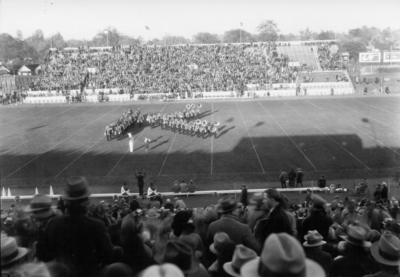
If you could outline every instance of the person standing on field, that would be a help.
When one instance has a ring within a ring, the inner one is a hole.
[[[288,177],[288,175],[282,168],[281,173],[279,176],[279,179],[281,183],[282,188],[286,188],[286,181]]]
[[[143,196],[144,180],[146,176],[146,173],[144,169],[143,170],[143,174],[139,170],[139,174],[136,169],[135,174],[135,175],[137,179],[138,183],[137,181],[139,192],[139,196],[141,197]]]

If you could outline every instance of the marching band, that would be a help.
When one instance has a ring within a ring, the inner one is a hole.
[[[140,128],[143,121],[143,115],[141,114],[139,109],[137,109],[134,113],[131,108],[128,111],[124,112],[124,114],[120,116],[117,120],[106,126],[104,135],[107,137],[107,141],[109,141],[113,138],[117,137],[120,138],[128,129],[131,125],[133,127],[136,122],[140,123],[139,124]]]

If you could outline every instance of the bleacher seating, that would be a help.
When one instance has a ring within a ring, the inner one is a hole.
[[[311,47],[309,46],[302,45],[298,46],[277,46],[277,51],[279,55],[283,54],[289,56],[289,59],[294,62],[298,62],[302,65],[307,64],[305,65],[311,66],[316,70],[320,70],[319,64],[313,52],[310,51]]]

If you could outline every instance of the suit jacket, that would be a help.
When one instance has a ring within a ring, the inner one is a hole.
[[[206,239],[206,250],[213,243],[214,235],[219,232],[223,232],[227,234],[231,240],[238,244],[242,244],[247,247],[252,249],[257,252],[259,252],[260,247],[259,245],[253,236],[248,225],[239,222],[235,216],[231,214],[223,214],[220,219],[214,222],[209,225],[208,231]]]
[[[317,230],[319,234],[321,234],[326,241],[328,239],[329,229],[329,228],[333,223],[333,219],[326,215],[321,211],[312,211],[310,216],[304,219],[302,226],[302,235],[301,237],[303,242],[304,240],[303,236],[309,232],[307,231]]]
[[[102,265],[110,263],[113,248],[111,241],[103,222],[89,217],[85,215],[64,215],[66,216],[56,217],[50,220],[46,226],[44,239],[47,252],[55,260],[63,263],[71,270],[72,276],[96,276]]]
[[[360,250],[335,259],[332,264],[331,269],[330,277],[361,277],[369,274],[373,274],[379,271],[380,269],[379,265],[376,261],[369,257],[367,253],[362,249]]]
[[[333,260],[331,255],[321,250],[317,247],[306,247],[304,248],[306,256],[306,257],[314,261],[320,265],[325,271],[326,275],[328,275],[330,271],[330,267]]]

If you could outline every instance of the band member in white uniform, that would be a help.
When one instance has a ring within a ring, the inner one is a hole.
[[[129,142],[129,148],[131,153],[133,152],[134,148],[134,139],[131,133],[128,133],[129,139],[130,137]]]

